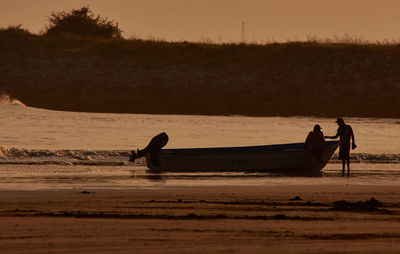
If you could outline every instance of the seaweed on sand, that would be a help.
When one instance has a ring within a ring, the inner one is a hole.
[[[381,202],[372,197],[368,200],[364,202],[360,201],[356,202],[350,202],[345,200],[335,201],[333,203],[333,208],[331,209],[338,211],[378,211],[380,207],[384,206]]]

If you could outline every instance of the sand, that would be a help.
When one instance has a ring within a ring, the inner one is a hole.
[[[21,191],[0,191],[0,249],[2,254],[7,253],[400,253],[400,188],[396,186],[343,185],[313,186],[285,185],[273,186],[183,187],[169,187],[157,189],[109,190]],[[344,199],[349,202],[333,203]]]

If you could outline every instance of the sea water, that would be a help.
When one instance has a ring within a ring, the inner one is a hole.
[[[320,124],[325,135],[336,135],[337,127],[334,118],[298,117],[267,117],[172,115],[120,114],[91,113],[56,111],[27,107],[20,103],[7,103],[0,106],[0,189],[111,189],[156,188],[172,186],[254,185],[299,184],[341,184],[346,183],[357,184],[400,185],[400,119],[344,118],[353,127],[358,147],[352,153],[352,171],[350,177],[342,178],[341,173],[341,165],[335,155],[325,168],[322,177],[292,177],[259,173],[200,173],[170,173],[156,174],[147,172],[143,158],[133,163],[128,162],[129,151],[146,146],[152,137],[161,132],[169,133],[169,142],[165,148],[214,147],[263,145],[302,142],[315,124]]]

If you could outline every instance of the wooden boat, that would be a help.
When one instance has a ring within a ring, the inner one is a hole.
[[[311,150],[304,150],[304,143],[296,143],[260,146],[234,147],[204,148],[168,149],[161,149],[158,154],[158,165],[153,165],[149,155],[146,156],[147,167],[152,171],[159,172],[182,172],[205,171],[226,171],[273,172],[293,174],[318,174],[324,168],[339,145],[339,141],[327,141],[322,155],[318,156]]]

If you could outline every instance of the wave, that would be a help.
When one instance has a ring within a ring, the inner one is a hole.
[[[352,153],[350,157],[351,162],[366,163],[400,163],[400,154],[379,154],[359,153]],[[335,162],[339,161],[338,156],[338,154],[336,154],[332,156],[331,162]]]
[[[4,94],[0,94],[0,105],[16,105],[25,106],[25,104],[18,100],[13,98],[8,95]]]
[[[124,150],[58,150],[36,149],[10,148],[6,148],[0,147],[0,164],[14,164],[37,165],[77,165],[100,166],[145,166],[145,160],[143,159],[136,160],[134,164],[128,162],[130,153],[130,151]]]
[[[0,164],[13,164],[36,165],[76,165],[99,166],[145,166],[146,164],[144,159],[139,159],[132,163],[128,162],[129,160],[130,151],[126,150],[58,150],[36,149],[10,148],[6,148],[0,147]],[[353,153],[351,156],[351,161],[357,163],[400,163],[400,154],[380,154],[358,153]],[[337,153],[330,159],[330,163],[337,163],[339,162]]]

